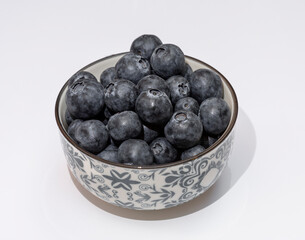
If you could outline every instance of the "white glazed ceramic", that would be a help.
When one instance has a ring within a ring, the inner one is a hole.
[[[92,154],[80,148],[68,135],[66,130],[67,126],[64,116],[66,108],[65,99],[65,95],[67,88],[67,82],[63,87],[60,92],[57,99],[55,111],[56,119],[60,132],[60,137],[68,166],[73,175],[80,184],[91,193],[101,199],[114,205],[137,210],[149,210],[169,208],[186,202],[205,192],[210,187],[214,184],[221,174],[227,163],[232,149],[234,134],[234,126],[236,121],[238,109],[237,99],[234,91],[230,84],[221,73],[212,67],[196,59],[186,56],[186,62],[192,67],[193,71],[200,68],[207,68],[213,70],[221,77],[224,88],[224,98],[231,108],[231,119],[228,127],[223,135],[209,148],[202,153],[191,159],[177,161],[173,163],[142,167],[128,166],[121,164],[115,164],[99,158]],[[122,53],[104,58],[90,64],[82,69],[94,74],[98,80],[100,75],[106,68],[112,67],[125,54]]]

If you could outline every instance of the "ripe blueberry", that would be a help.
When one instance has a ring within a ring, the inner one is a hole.
[[[66,95],[66,100],[67,108],[70,113],[74,118],[85,119],[89,119],[94,117],[98,115],[102,110],[104,106],[104,89],[102,85],[98,82],[90,80],[80,79],[69,86]]]
[[[174,113],[169,122],[165,125],[164,132],[166,137],[169,142],[178,148],[184,149],[189,148],[196,145],[200,141],[203,130],[203,128],[199,117],[192,112],[188,111],[179,111]]]
[[[175,105],[175,112],[182,110],[186,111],[190,111],[197,115],[198,115],[199,107],[199,105],[197,101],[193,98],[189,97],[187,97],[179,99]]]
[[[157,89],[166,93],[169,98],[170,96],[170,92],[165,80],[160,77],[156,75],[147,75],[139,81],[137,85],[138,91],[140,93],[143,91],[150,89]]]
[[[111,111],[116,112],[120,112],[128,110],[133,110],[135,106],[135,102],[138,96],[137,91],[135,84],[130,81],[122,79],[121,79],[117,81],[108,85],[105,90],[105,101],[107,108]]]
[[[118,156],[118,148],[116,146],[112,145],[108,145],[103,151],[96,155],[99,157],[105,160],[111,161],[112,162],[119,163]]]
[[[72,121],[68,128],[68,133],[71,138],[75,141],[75,132],[78,127],[83,120],[77,119],[76,119]]]
[[[163,78],[166,79],[172,76],[181,74],[184,72],[185,68],[185,59],[184,55],[182,51],[178,46],[171,44],[163,44],[154,49],[150,59],[151,65],[155,73],[156,73]]]
[[[148,143],[148,144],[150,143],[156,138],[160,135],[160,133],[154,129],[146,126],[144,124],[143,126],[143,135],[144,135],[143,137],[144,141]]]
[[[168,79],[167,79],[166,83],[168,86],[169,87],[171,100],[173,104],[176,104],[177,101],[182,98],[190,96],[191,92],[190,85],[188,81],[188,80],[181,76],[177,75],[175,76],[173,76]]]
[[[135,39],[132,43],[130,50],[132,52],[135,54],[139,55],[144,58],[148,60],[149,60],[153,52],[156,47],[162,44],[161,40],[156,36],[154,35],[149,35],[145,34]]]
[[[231,111],[227,103],[222,99],[213,97],[214,98],[209,98],[202,102],[200,106],[199,114],[203,127],[205,131],[208,135],[218,135],[224,132],[228,125],[230,120],[231,115]]]
[[[156,125],[162,125],[166,123],[170,118],[172,114],[173,110],[173,109],[172,105],[167,95],[163,92],[156,89],[152,89],[144,91],[139,95],[139,96],[136,101],[135,109],[141,119],[146,123]]]
[[[118,113],[110,117],[107,127],[110,135],[113,140],[118,141],[124,141],[131,138],[137,138],[140,134],[142,130],[142,125],[140,120],[138,116],[135,112],[129,111],[123,111],[125,112]]]
[[[166,138],[162,137],[156,139],[150,144],[150,148],[154,156],[155,162],[155,163],[160,164],[169,163],[175,161],[177,157],[177,150],[170,144]]]
[[[68,126],[69,126],[74,119],[71,115],[67,109],[66,108],[65,115],[65,119]]]
[[[115,70],[117,78],[120,78],[129,80],[136,84],[137,84],[139,80],[143,78],[145,76],[150,74],[150,65],[148,61],[140,56],[133,53],[128,53],[122,57],[116,64],[115,66]]]
[[[187,63],[185,63],[185,71],[183,77],[184,75],[184,79],[185,78],[189,81],[190,81],[192,73],[193,73],[193,71],[189,64]]]
[[[82,71],[75,73],[68,81],[68,86],[70,86],[75,82],[82,79],[83,80],[90,80],[98,82],[97,81],[97,80],[94,75],[89,72],[83,71]]]
[[[210,70],[206,69],[197,69],[191,76],[190,84],[191,90],[191,96],[198,101],[199,104],[206,99],[211,97],[215,97],[222,98],[223,96],[223,92],[224,92],[222,83],[221,79],[217,74]]]
[[[115,68],[113,67],[111,67],[106,69],[101,73],[100,77],[100,81],[104,88],[106,88],[109,83],[116,81]]]
[[[101,121],[97,120],[87,120],[82,122],[77,126],[74,134],[75,140],[79,145],[81,147],[90,152],[95,154],[100,152],[107,146],[108,138],[109,140],[109,135],[104,124]]]
[[[149,165],[153,163],[153,155],[148,144],[143,140],[137,139],[130,139],[125,141],[124,141],[120,146],[118,150],[118,158],[120,162],[131,165],[139,165],[137,166]]]
[[[197,145],[184,151],[181,155],[181,160],[183,160],[191,158],[197,155],[205,150],[205,148],[204,147],[200,145]]]

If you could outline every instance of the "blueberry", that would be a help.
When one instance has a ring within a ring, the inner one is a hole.
[[[113,67],[109,67],[111,68],[108,68],[101,73],[100,77],[100,81],[104,88],[106,88],[109,83],[116,81],[116,79],[115,68]]]
[[[189,81],[190,81],[192,73],[193,73],[193,71],[191,67],[188,63],[185,63],[185,67],[184,76],[183,74],[184,78],[185,78]]]
[[[205,148],[204,147],[200,145],[197,145],[184,151],[181,155],[181,160],[183,160],[191,158],[197,155],[205,150]]]
[[[66,94],[66,100],[67,108],[70,113],[74,118],[85,119],[89,119],[94,117],[98,115],[102,110],[104,106],[104,89],[102,85],[98,82],[93,81],[89,80],[81,79],[72,84],[72,85],[68,87],[68,90]]]
[[[175,104],[179,99],[190,96],[191,92],[190,91],[190,85],[188,81],[188,80],[181,76],[177,75],[175,76],[173,76],[166,80],[166,84],[168,85],[170,91],[170,95],[172,103]]]
[[[97,120],[87,120],[80,123],[79,124],[76,129],[74,137],[79,146],[90,152],[95,154],[101,152],[107,145],[109,135],[104,124],[101,121]]]
[[[169,122],[165,125],[164,132],[166,137],[169,142],[178,148],[184,149],[189,148],[196,145],[200,141],[203,130],[203,128],[199,117],[192,112],[188,111],[179,111],[174,113]]]
[[[120,112],[128,110],[133,110],[135,106],[135,102],[138,96],[137,91],[135,84],[130,81],[122,79],[121,79],[117,81],[108,85],[105,90],[105,101],[107,108],[111,111],[116,112]]]
[[[97,81],[97,80],[94,75],[88,72],[84,71],[82,71],[75,73],[68,81],[68,86],[70,86],[75,82],[81,79],[84,80],[90,80],[98,82]]]
[[[161,164],[168,163],[175,161],[177,157],[177,150],[170,144],[166,138],[162,137],[156,139],[150,144],[150,148],[154,156],[155,161],[157,164]]]
[[[65,119],[68,126],[69,126],[74,119],[71,115],[67,109],[66,108],[65,115]]]
[[[138,116],[135,112],[129,111],[123,111],[125,112],[118,113],[114,115],[109,119],[107,127],[109,131],[110,137],[116,141],[124,141],[131,138],[137,138],[140,134],[142,130],[142,125],[140,120]]]
[[[125,141],[124,141],[120,146],[118,150],[118,158],[120,162],[130,165],[139,165],[137,166],[149,165],[153,163],[153,155],[148,144],[143,140],[137,139],[130,139]]]
[[[140,56],[133,53],[128,53],[122,57],[116,64],[115,66],[115,70],[117,78],[120,78],[129,80],[136,84],[137,84],[139,80],[143,78],[145,76],[150,74],[150,65],[148,61]]]
[[[118,148],[116,146],[112,145],[108,145],[103,151],[96,155],[99,157],[105,160],[111,161],[112,162],[119,163],[118,156]]]
[[[162,44],[161,40],[156,36],[154,35],[142,35],[133,41],[131,46],[130,51],[148,60],[149,60],[153,52],[156,47]]]
[[[68,128],[68,133],[71,138],[75,141],[75,132],[78,127],[83,120],[77,119],[76,119],[72,121]]]
[[[190,97],[186,97],[178,100],[175,106],[175,112],[182,110],[186,111],[190,111],[197,115],[198,115],[199,108],[199,104],[198,103],[194,98]]]
[[[145,142],[150,143],[156,138],[160,135],[159,132],[154,129],[147,126],[143,125],[143,136],[144,134],[143,138]]]
[[[203,132],[200,144],[206,148],[206,149],[213,145],[221,136],[223,134],[215,135],[207,135],[207,133]]]
[[[222,98],[224,92],[222,82],[220,77],[215,73],[210,70],[206,69],[198,69],[192,74],[190,82],[191,92],[191,96],[197,100],[199,104],[206,99],[211,97],[215,97]]]
[[[151,65],[154,71],[160,76],[165,79],[166,79],[172,76],[181,74],[184,72],[185,68],[185,59],[184,55],[182,51],[178,46],[171,44],[163,44],[159,46],[154,50],[150,59]]]
[[[209,98],[207,99],[201,103],[200,107],[199,114],[203,127],[205,131],[208,135],[217,135],[223,133],[227,127],[229,123],[231,115],[231,111],[228,105],[223,99],[219,98]]]
[[[160,77],[156,75],[147,75],[139,81],[137,85],[138,91],[140,93],[143,91],[150,89],[157,89],[166,93],[169,98],[170,96],[170,92],[165,80]]]
[[[110,151],[114,150],[118,150],[118,147],[115,145],[111,143],[111,144],[107,146],[104,150],[110,150],[108,151],[112,150]]]
[[[173,112],[173,108],[171,103],[167,95],[163,92],[156,89],[151,89],[149,90],[143,91],[139,96],[136,101],[135,107],[136,111],[141,119],[146,123],[156,125],[164,125],[170,118]]]
[[[216,136],[208,136],[208,140],[209,146],[212,146],[220,137],[220,135]]]

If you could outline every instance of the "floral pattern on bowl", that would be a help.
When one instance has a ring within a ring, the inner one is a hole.
[[[75,178],[90,192],[101,199],[109,203],[122,207],[139,210],[142,209],[161,209],[175,206],[186,202],[196,197],[207,190],[217,180],[227,163],[232,148],[233,140],[233,131],[225,142],[208,154],[183,164],[174,166],[154,169],[135,169],[119,167],[109,164],[103,163],[88,156],[79,151],[73,146],[61,135],[63,147],[69,168]]]

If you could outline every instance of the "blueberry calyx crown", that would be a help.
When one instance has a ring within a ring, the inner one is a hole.
[[[180,122],[185,121],[187,119],[187,115],[185,113],[181,112],[177,112],[175,115],[174,119],[175,117],[175,121],[176,120]]]

